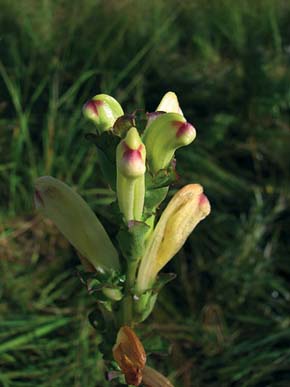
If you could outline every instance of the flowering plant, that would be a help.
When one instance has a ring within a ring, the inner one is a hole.
[[[96,308],[89,316],[90,320],[98,330],[104,321],[105,326],[103,351],[105,357],[111,357],[111,351],[120,371],[113,374],[118,377],[122,374],[128,384],[136,386],[141,384],[155,387],[173,386],[164,376],[146,365],[146,354],[141,342],[133,330],[150,315],[160,290],[164,284],[173,278],[172,274],[159,274],[162,269],[181,248],[192,231],[210,212],[210,204],[200,184],[189,184],[177,191],[161,215],[158,220],[158,209],[160,204],[167,196],[170,184],[176,180],[174,155],[177,148],[190,144],[195,138],[196,132],[193,126],[187,122],[180,108],[176,95],[169,91],[162,99],[155,112],[144,115],[145,126],[141,131],[136,114],[125,114],[121,106],[113,97],[103,94],[97,95],[85,104],[83,110],[85,116],[96,124],[96,133],[89,133],[86,137],[96,145],[100,167],[104,178],[116,194],[115,217],[119,230],[117,236],[112,240],[94,213],[83,199],[72,189],[64,183],[52,177],[46,176],[38,178],[35,184],[35,207],[45,216],[51,219],[78,252],[82,265],[80,272],[83,281],[91,293],[96,294]]]

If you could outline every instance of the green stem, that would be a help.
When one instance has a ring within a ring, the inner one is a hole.
[[[125,286],[125,296],[123,301],[122,310],[122,325],[127,325],[132,326],[134,321],[133,304],[133,296],[131,291],[135,283],[136,273],[138,265],[138,261],[137,259],[128,263],[128,267]]]

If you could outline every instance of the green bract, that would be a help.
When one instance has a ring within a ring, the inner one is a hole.
[[[115,270],[119,270],[119,263],[118,254],[101,223],[85,201],[74,191],[68,186],[59,180],[49,176],[45,176],[37,179],[35,186],[35,204],[37,209],[45,216],[52,220],[62,233],[76,249],[80,255],[88,260],[97,271]]]

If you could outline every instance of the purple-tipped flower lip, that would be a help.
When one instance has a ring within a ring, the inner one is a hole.
[[[128,145],[124,143],[124,146],[125,150],[123,154],[123,159],[128,162],[133,162],[142,160],[142,156],[141,152],[143,147],[142,144],[136,149],[131,149]]]
[[[201,206],[205,204],[209,203],[208,199],[205,194],[202,193],[200,196],[199,201],[199,205]]]
[[[98,108],[104,104],[104,102],[100,100],[94,100],[92,99],[85,103],[83,110],[88,110],[92,112],[93,114],[98,115],[99,115]]]
[[[194,135],[196,131],[195,130],[195,129],[191,124],[187,122],[182,122],[176,121],[172,124],[177,127],[176,138],[180,137],[184,135],[192,134]]]

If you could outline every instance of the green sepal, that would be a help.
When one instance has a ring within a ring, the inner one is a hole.
[[[171,344],[169,340],[160,335],[156,335],[152,330],[147,332],[143,340],[142,339],[142,343],[146,349],[146,354],[147,356],[154,355],[163,356],[167,356],[170,354]]]
[[[152,288],[152,292],[157,293],[159,293],[164,286],[176,278],[176,274],[174,273],[160,273],[157,278]]]
[[[144,206],[145,210],[145,216],[150,216],[150,214],[154,213],[156,209],[165,198],[166,198],[170,184],[174,183],[178,178],[177,174],[175,170],[175,165],[173,161],[167,169],[160,170],[157,174],[153,175],[149,173],[146,174],[146,189]]]
[[[116,148],[120,140],[118,136],[114,135],[112,131],[106,131],[99,135],[94,133],[89,133],[85,135],[86,139],[96,145],[97,149],[98,159],[101,170],[104,178],[108,183],[113,190],[116,191]]]
[[[149,290],[139,296],[135,295],[134,295],[133,299],[134,303],[133,305],[134,311],[134,321],[140,323],[147,319],[148,317],[151,313],[155,305],[157,298],[158,294],[154,293],[150,290]]]
[[[135,127],[135,115],[133,114],[126,114],[118,118],[114,124],[113,128],[113,132],[118,136],[122,138],[124,138],[131,127]]]
[[[86,287],[88,291],[88,293],[92,295],[97,294],[97,301],[108,302],[117,301],[121,300],[123,296],[122,292],[125,278],[118,273],[113,271],[109,272],[102,273],[92,272],[85,272],[79,268],[78,274],[82,282]]]
[[[143,109],[139,109],[134,112],[129,114],[126,114],[118,118],[114,124],[113,129],[114,133],[119,136],[123,138],[125,137],[128,130],[132,127],[138,128],[139,133],[142,133],[149,124],[162,113],[161,112],[145,113]]]
[[[146,189],[154,189],[158,188],[167,187],[171,184],[175,182],[178,178],[175,167],[175,163],[176,162],[172,161],[169,166],[168,168],[160,170],[155,174],[147,173],[145,179]]]
[[[135,315],[134,313],[135,319],[134,317],[135,322],[139,322],[140,323],[147,319],[151,313],[154,307],[159,293],[162,288],[169,282],[173,280],[177,275],[173,273],[161,273],[158,277],[153,287],[149,290],[140,295],[134,295],[133,299],[134,301],[134,309]]]
[[[137,109],[134,113],[133,112],[134,116],[135,125],[141,133],[144,132],[148,124],[148,113],[147,113],[142,109]]]
[[[166,197],[168,192],[168,187],[163,187],[161,188],[147,190],[145,196],[145,201],[144,205],[145,211],[144,210],[146,216],[146,213],[148,216],[153,213],[154,213],[155,210]]]
[[[118,232],[117,238],[122,254],[128,261],[137,260],[142,257],[144,252],[145,246],[144,247],[146,237],[149,229],[149,227],[146,223],[137,221],[130,221],[127,228],[123,228]]]
[[[96,330],[101,333],[105,332],[107,328],[107,325],[105,320],[103,314],[99,308],[97,308],[95,309],[89,313],[88,318],[88,319],[90,323],[93,327]]]

